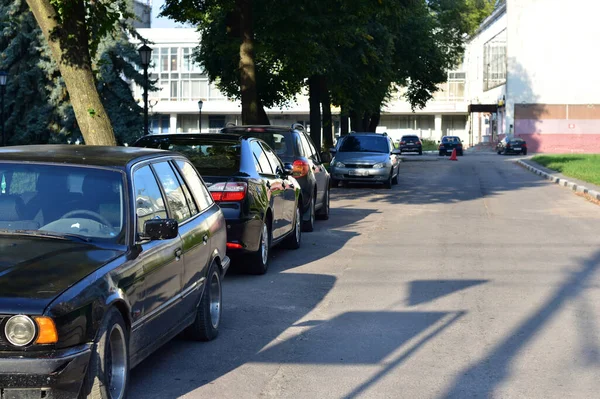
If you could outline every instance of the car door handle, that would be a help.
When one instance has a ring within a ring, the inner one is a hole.
[[[177,261],[179,261],[181,258],[182,254],[182,250],[183,249],[179,248],[175,250],[174,254]]]
[[[206,236],[203,236],[203,244],[206,245],[208,241],[208,235],[204,235]]]

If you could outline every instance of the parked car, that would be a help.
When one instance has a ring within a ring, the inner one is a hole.
[[[456,148],[457,155],[462,157],[463,153],[463,146],[462,141],[460,137],[454,136],[444,136],[441,141],[442,142],[438,141],[439,145],[439,156],[450,155]]]
[[[184,330],[194,340],[211,340],[218,335],[222,307],[221,282],[230,264],[226,251],[226,227],[223,213],[212,200],[194,167],[183,156],[171,152],[120,147],[45,145],[0,149],[0,156],[0,310],[0,383],[3,397],[60,398],[83,397],[121,398],[126,395],[130,369],[166,342]]]
[[[298,182],[302,190],[303,230],[310,232],[314,230],[315,218],[325,220],[329,218],[330,202],[329,188],[331,183],[329,173],[322,162],[330,162],[330,155],[326,153],[320,153],[316,148],[309,135],[305,133],[303,125],[295,124],[290,127],[274,126],[239,126],[227,127],[221,130],[222,133],[242,135],[246,137],[255,137],[264,141],[275,151],[277,155],[287,166],[293,168],[293,176]]]
[[[399,148],[401,153],[406,152],[416,152],[420,155],[422,155],[422,143],[419,137],[415,135],[404,135],[401,139],[399,144]]]
[[[527,144],[525,140],[521,138],[509,137],[505,137],[497,144],[496,149],[497,153],[506,155],[511,154],[520,154],[527,155]]]
[[[133,146],[167,149],[185,154],[191,161],[202,175],[214,200],[219,204],[225,216],[227,224],[227,251],[231,256],[244,255],[243,264],[247,271],[253,274],[262,274],[267,273],[270,248],[280,242],[290,249],[298,249],[301,244],[301,224],[302,192],[299,184],[293,176],[293,168],[285,166],[270,147],[262,140],[235,134],[205,133],[203,134],[162,134],[145,136],[138,140]]]
[[[353,132],[340,138],[336,147],[329,150],[334,156],[330,168],[332,179],[332,185],[337,186],[338,182],[383,183],[387,189],[398,183],[400,159],[401,150],[395,148],[391,140],[387,135],[375,133],[357,133]]]

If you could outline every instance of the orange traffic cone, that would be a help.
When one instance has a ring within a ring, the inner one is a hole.
[[[456,161],[458,160],[457,157],[457,152],[456,148],[454,148],[450,158],[448,159],[452,161]]]

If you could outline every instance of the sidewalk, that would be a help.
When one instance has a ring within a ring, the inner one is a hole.
[[[570,189],[577,193],[583,194],[588,196],[595,200],[600,201],[600,186],[595,185],[581,180],[566,176],[556,171],[547,168],[535,162],[528,158],[517,160],[518,164],[543,177],[559,185]]]

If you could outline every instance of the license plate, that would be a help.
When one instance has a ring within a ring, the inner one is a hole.
[[[520,147],[514,147],[513,150],[518,151],[522,150],[521,149]]]
[[[368,171],[356,170],[350,170],[349,173],[349,175],[354,176],[368,176]]]

